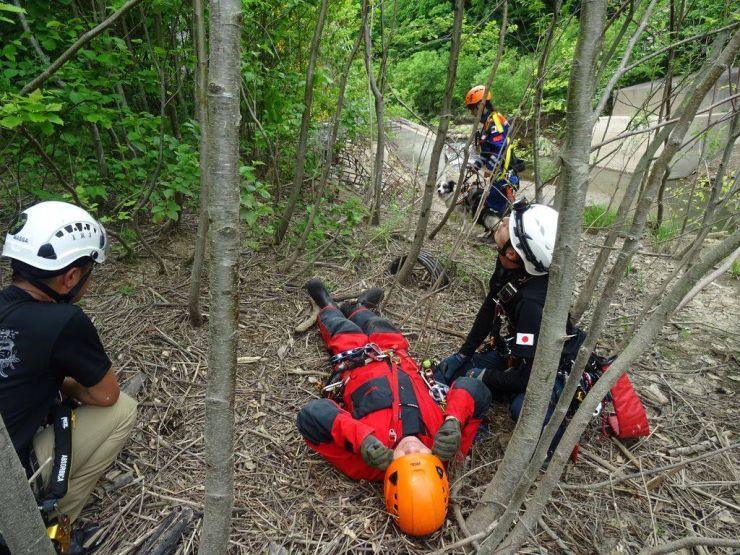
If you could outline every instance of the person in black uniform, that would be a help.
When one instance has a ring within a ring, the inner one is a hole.
[[[43,511],[49,525],[61,517],[73,523],[88,499],[98,479],[117,456],[133,428],[136,414],[136,402],[120,390],[116,376],[93,323],[76,303],[86,292],[94,267],[106,260],[107,238],[103,226],[84,210],[69,203],[50,201],[37,204],[23,211],[11,224],[1,254],[11,259],[12,284],[0,292],[0,412],[18,456],[29,477],[38,470],[38,478],[32,482],[39,503],[49,507]],[[71,423],[71,447],[62,465],[68,472],[66,492],[55,496],[55,485],[58,481],[56,427],[47,425],[47,418],[63,400],[77,406],[67,418]],[[84,535],[75,534],[69,553],[83,553],[76,540],[82,541]],[[0,554],[5,549],[0,541]]]
[[[502,220],[495,232],[494,237],[498,254],[495,269],[489,283],[489,291],[477,314],[473,326],[460,350],[441,361],[437,367],[437,380],[447,384],[460,375],[468,374],[481,380],[490,389],[493,400],[509,402],[512,418],[518,419],[534,359],[547,291],[548,275],[556,236],[558,213],[546,205],[515,203],[512,214]],[[565,344],[561,361],[561,366],[574,359],[585,336],[569,322],[567,332],[571,336]],[[562,390],[562,380],[557,379],[547,420]],[[476,352],[490,334],[494,346],[481,352]]]

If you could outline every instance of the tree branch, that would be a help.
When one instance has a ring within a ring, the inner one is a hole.
[[[20,91],[21,96],[27,94],[37,89],[67,62],[86,44],[116,22],[122,16],[132,8],[143,0],[130,0],[113,14],[94,28],[85,33],[44,71],[44,72],[29,83]]]
[[[740,547],[740,540],[727,538],[715,538],[696,536],[690,536],[658,546],[644,549],[638,555],[660,555],[670,553],[674,553],[686,548],[701,546],[732,547]]]

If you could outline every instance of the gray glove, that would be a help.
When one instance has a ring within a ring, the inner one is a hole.
[[[360,448],[360,454],[367,465],[380,470],[385,470],[393,459],[393,451],[381,443],[375,436],[371,434],[366,437],[362,442]]]
[[[443,423],[438,430],[435,436],[432,449],[432,453],[438,457],[443,461],[449,461],[453,459],[459,450],[461,442],[461,424],[456,418],[448,418]]]

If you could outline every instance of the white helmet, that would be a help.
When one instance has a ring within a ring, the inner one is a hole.
[[[47,271],[62,270],[82,257],[90,257],[96,264],[105,262],[108,242],[104,227],[85,210],[69,203],[54,201],[45,201],[30,207],[17,216],[10,226],[2,251],[2,255],[22,262],[36,269]]]
[[[552,259],[557,231],[558,213],[549,206],[537,204],[528,204],[521,201],[514,204],[509,220],[509,233],[512,246],[522,259],[527,273],[531,275],[543,275],[548,272]]]

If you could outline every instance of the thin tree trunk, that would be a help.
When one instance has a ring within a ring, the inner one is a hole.
[[[657,308],[632,337],[629,344],[590,391],[571,420],[552,457],[547,471],[533,497],[527,502],[527,510],[505,542],[505,547],[496,553],[515,554],[529,535],[536,529],[537,523],[553,490],[558,482],[572,449],[591,420],[594,410],[625,371],[652,345],[669,316],[695,283],[716,264],[727,257],[740,246],[740,230],[736,232],[711,251],[693,267],[683,275]]]
[[[555,373],[562,351],[580,241],[583,209],[588,184],[590,144],[595,120],[592,104],[595,87],[593,72],[602,45],[601,39],[606,13],[606,0],[587,0],[582,3],[579,35],[574,56],[568,89],[565,145],[561,152],[562,172],[555,205],[559,211],[558,232],[552,263],[549,270],[548,293],[544,308],[535,357],[521,414],[502,461],[478,505],[466,522],[472,534],[484,530],[503,514],[501,507],[510,507],[499,522],[490,541],[483,542],[481,552],[490,553],[505,535],[514,519],[521,499],[510,499],[522,477],[522,469],[526,467],[536,448],[555,380]]]
[[[708,285],[726,272],[732,265],[734,261],[740,257],[740,249],[736,249],[717,269],[698,282],[685,296],[677,306],[676,311],[680,310],[687,304],[702,290]]]
[[[562,0],[557,0],[553,9],[552,18],[545,37],[543,47],[538,65],[537,77],[533,102],[534,115],[533,118],[533,170],[535,181],[535,202],[540,203],[544,201],[543,184],[540,166],[540,161],[538,140],[541,133],[540,129],[541,123],[541,109],[545,78],[549,53],[562,4]]]
[[[359,45],[365,36],[368,9],[367,2],[363,1],[362,8],[361,24],[351,51],[346,62],[340,79],[337,106],[332,121],[331,133],[327,146],[327,156],[323,163],[322,173],[314,203],[311,209],[309,217],[298,244],[284,266],[285,270],[292,268],[296,260],[303,250],[321,205],[324,192],[332,165],[334,149],[340,127],[346,87],[350,72],[352,63],[359,49]]]
[[[28,484],[26,474],[19,460],[2,418],[0,416],[0,531],[11,552],[15,555],[54,555],[56,552],[49,539],[34,496]]]
[[[365,18],[364,33],[364,60],[366,68],[369,86],[373,94],[377,129],[376,148],[371,180],[373,195],[373,205],[371,219],[371,225],[379,225],[382,196],[383,169],[385,157],[384,101],[383,93],[374,77],[372,61],[372,43],[369,18]],[[385,47],[383,34],[384,24],[384,2],[380,3],[381,33],[381,44],[383,48],[383,53],[381,59],[379,82],[384,82],[387,51]]]
[[[645,188],[645,192],[638,202],[633,223],[601,294],[590,323],[589,334],[577,357],[563,391],[548,424],[543,432],[535,455],[530,462],[525,474],[530,484],[534,480],[545,457],[547,449],[566,413],[578,385],[581,372],[605,325],[609,310],[628,262],[639,246],[639,239],[642,235],[649,210],[652,205],[659,184],[661,172],[665,170],[676,150],[672,145],[681,144],[690,123],[708,88],[712,86],[721,71],[714,67],[712,71],[703,71],[704,78],[696,80],[694,84],[695,93],[684,100],[681,110],[682,114],[680,120],[668,142],[669,148],[673,149],[673,153],[664,151],[658,159]],[[728,51],[718,57],[728,61]],[[714,60],[715,56],[710,56],[709,60]],[[721,37],[719,43],[725,42]]]
[[[437,234],[444,226],[455,209],[461,190],[467,168],[470,148],[474,140],[479,127],[482,113],[484,108],[483,102],[475,116],[474,123],[467,141],[463,149],[463,158],[461,163],[457,181],[453,196],[447,209],[441,220],[429,235],[429,239],[433,240]],[[503,53],[504,45],[504,41],[507,31],[508,5],[508,0],[503,0],[503,9],[497,53],[487,80],[484,86],[484,96],[486,96],[491,87],[496,74]],[[481,212],[477,210],[474,220],[475,221]],[[484,195],[489,194],[485,190]],[[487,187],[490,188],[490,182]]]
[[[99,177],[106,178],[108,175],[108,170],[102,139],[97,124],[93,123],[90,126],[91,133],[95,147],[98,171]]]
[[[737,51],[738,45],[731,42],[714,63],[710,66],[712,70],[702,72],[704,79],[696,78],[694,95],[685,99],[682,108],[682,116],[668,142],[668,146],[660,156],[651,173],[643,196],[639,201],[632,227],[612,270],[597,307],[596,307],[587,339],[582,347],[551,418],[541,435],[537,449],[524,473],[525,479],[515,496],[516,506],[509,505],[508,515],[518,510],[529,486],[535,478],[546,455],[547,448],[564,417],[579,381],[580,374],[592,349],[604,326],[610,305],[629,259],[637,249],[649,209],[656,194],[661,175],[680,144],[697,109],[707,91],[717,79],[722,70],[722,65]],[[513,533],[517,541],[509,540],[514,546],[504,552],[514,553],[523,539],[516,534],[521,534],[521,520]],[[539,513],[530,515],[534,520],[533,526],[541,514],[541,508]],[[615,378],[610,368],[609,379]],[[602,400],[605,394],[599,394],[598,400]],[[492,543],[492,548],[496,547],[497,541]],[[561,439],[559,450],[564,445]],[[602,385],[603,377],[597,385]],[[571,450],[575,442],[569,444]],[[592,411],[598,401],[593,403]],[[508,518],[509,525],[513,518]],[[680,297],[673,306],[679,302]]]
[[[668,51],[667,66],[662,106],[661,107],[661,119],[669,120],[671,117],[671,105],[673,93],[672,87],[673,69],[673,63],[675,52],[673,48]],[[663,204],[666,186],[671,171],[667,171],[664,175],[658,192],[656,222],[656,229],[660,227],[664,218],[664,204]],[[677,31],[676,24],[675,0],[669,0],[669,33],[671,40]]]
[[[431,211],[431,206],[435,192],[441,154],[445,142],[451,115],[451,109],[461,41],[461,34],[464,12],[464,0],[456,0],[453,25],[447,78],[438,128],[430,158],[430,162],[425,184],[424,194],[422,200],[420,215],[418,220],[413,242],[397,277],[399,283],[406,283],[416,263],[424,241]]]
[[[277,245],[281,243],[288,228],[290,220],[294,212],[300,194],[304,173],[308,132],[310,123],[316,60],[318,56],[321,36],[326,17],[328,0],[321,0],[320,8],[317,22],[312,40],[304,94],[304,108],[296,156],[296,167],[292,190],[280,222],[276,230],[274,241]]]
[[[199,550],[202,555],[223,554],[227,551],[234,498],[234,398],[238,336],[238,265],[240,246],[239,217],[239,197],[240,53],[241,0],[212,0],[210,6],[210,61],[208,79],[208,135],[209,243],[210,263],[209,300],[210,304],[208,378],[206,393],[205,453],[206,471],[204,514]]]
[[[161,12],[157,11],[154,16],[155,30],[155,39],[158,46],[164,54],[164,63],[160,65],[162,69],[160,77],[164,82],[164,87],[168,96],[166,106],[168,116],[173,136],[181,143],[182,139],[176,105],[173,96],[169,96],[170,84],[168,74],[168,63],[170,56],[170,52],[167,46],[164,38],[163,27],[164,25],[162,19]],[[182,202],[177,202],[180,206]]]
[[[726,145],[712,186],[711,191],[697,236],[680,256],[679,262],[669,277],[662,282],[658,288],[644,305],[640,313],[635,320],[632,329],[640,322],[645,320],[653,306],[657,305],[660,299],[671,282],[676,277],[683,271],[685,267],[689,267],[694,263],[705,240],[716,221],[715,215],[721,203],[720,198],[724,178],[738,135],[740,120],[740,113],[736,112],[728,127],[728,141]],[[626,335],[621,343],[617,346],[617,351],[622,350],[630,338]],[[681,310],[682,305],[676,309]],[[688,205],[686,209],[688,211],[690,207]]]
[[[195,327],[202,325],[202,316],[200,308],[200,293],[203,267],[205,256],[206,237],[208,230],[208,189],[207,151],[208,139],[207,101],[205,87],[207,80],[208,64],[203,5],[201,0],[193,0],[195,50],[197,59],[197,70],[195,74],[195,97],[197,116],[200,126],[199,164],[200,168],[200,184],[199,217],[191,271],[188,303],[190,322]]]

